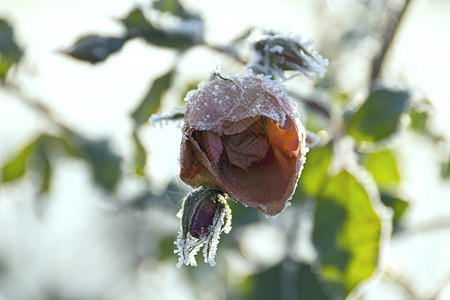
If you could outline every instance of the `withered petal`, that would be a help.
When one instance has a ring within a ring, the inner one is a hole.
[[[268,215],[275,215],[284,209],[288,200],[292,196],[305,161],[306,152],[304,128],[300,122],[296,108],[285,93],[281,84],[261,75],[248,74],[240,76],[231,76],[226,80],[216,77],[212,82],[203,84],[195,91],[189,93],[185,116],[184,135],[180,160],[181,168],[180,176],[183,181],[194,187],[204,186],[210,188],[219,189],[229,194],[231,198],[243,204],[260,210]]]

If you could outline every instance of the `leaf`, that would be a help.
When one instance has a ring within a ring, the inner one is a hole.
[[[396,186],[400,179],[395,158],[391,151],[387,150],[367,154],[365,161],[365,165],[368,171],[371,172],[376,182],[381,189],[388,189]]]
[[[446,180],[450,179],[450,156],[447,161],[448,162],[443,162],[441,165],[441,177]]]
[[[2,168],[2,181],[7,182],[15,180],[21,178],[25,173],[27,166],[27,162],[29,158],[35,151],[39,146],[40,141],[42,137],[39,137],[28,145],[23,149],[22,149],[18,155],[5,164]]]
[[[134,153],[133,160],[134,160],[135,172],[137,175],[144,176],[145,167],[147,159],[147,155],[146,150],[142,144],[137,132],[133,132]]]
[[[136,109],[132,114],[132,118],[133,118],[135,122],[137,127],[138,127],[147,122],[149,118],[152,114],[157,112],[160,108],[162,95],[168,90],[170,86],[172,81],[172,77],[175,71],[173,68],[169,72],[158,78],[154,81],[150,89],[147,94]]]
[[[93,64],[104,61],[107,58],[113,53],[119,51],[122,47],[126,40],[125,38],[111,37],[104,37],[92,35],[82,37],[74,43],[75,44],[63,52],[63,53],[77,59],[89,62]]]
[[[256,299],[280,299],[282,291],[282,276],[283,268],[281,264],[279,264],[261,273],[259,273],[250,278],[250,293],[248,296],[243,298],[245,299],[251,300]]]
[[[85,139],[81,146],[82,156],[89,164],[93,173],[95,183],[107,191],[111,192],[115,189],[121,174],[120,163],[121,165],[121,158],[112,152],[107,141],[106,140],[96,141]]]
[[[8,72],[13,65],[18,63],[22,57],[23,53],[19,46],[16,43],[14,35],[13,28],[4,20],[0,18],[0,83],[3,83],[5,80]]]
[[[310,266],[305,264],[297,264],[286,261],[251,277],[247,280],[245,288],[243,291],[245,296],[240,298],[252,300],[253,299],[280,299],[317,300],[327,300],[331,299],[327,295],[321,283],[312,271]]]
[[[66,132],[65,138],[58,138],[58,141],[67,154],[74,157],[85,160],[88,164],[93,175],[93,179],[96,184],[108,192],[113,192],[121,175],[121,170],[120,166],[122,161],[121,157],[120,157],[111,151],[108,140],[93,140],[85,138],[72,132]]]
[[[162,12],[169,12],[175,15],[179,16],[184,19],[188,19],[193,17],[193,15],[186,10],[181,3],[177,0],[158,0],[153,3],[153,8],[158,10]]]
[[[127,38],[142,37],[149,43],[159,46],[177,49],[184,49],[197,43],[200,38],[197,32],[191,32],[188,30],[178,30],[159,28],[153,25],[145,16],[141,9],[137,8],[129,13],[126,17],[120,20],[127,30]]]
[[[296,299],[303,300],[307,300],[311,299],[318,300],[326,300],[331,299],[326,293],[322,283],[318,279],[315,273],[313,273],[310,266],[305,264],[301,264],[299,271],[297,275],[297,283],[296,285],[298,294]]]
[[[400,116],[407,106],[409,97],[408,93],[400,91],[399,92],[386,89],[381,89],[371,93],[364,103],[354,114],[349,121],[347,131],[348,134],[360,141],[378,141],[394,133],[398,126]]]
[[[373,209],[367,192],[352,175],[345,171],[328,180],[317,201],[314,224],[313,242],[317,249],[321,266],[320,276],[327,282],[334,295],[340,295],[336,298],[344,299],[353,289],[358,284],[371,276],[377,266],[381,225],[380,219]]]
[[[42,176],[42,183],[40,189],[40,193],[45,193],[49,192],[50,189],[52,176],[53,170],[50,160],[48,156],[42,152],[41,154],[42,162],[42,168],[41,172]]]
[[[399,198],[386,193],[381,193],[381,200],[383,203],[385,205],[392,208],[394,212],[393,223],[393,231],[396,232],[399,228],[399,226],[401,218],[407,209],[409,205],[410,204],[406,201]]]
[[[307,155],[307,160],[304,169],[300,178],[299,183],[303,191],[307,194],[311,195],[318,196],[321,191],[323,186],[328,180],[329,176],[327,174],[331,159],[331,144],[321,148],[317,147],[313,148]]]

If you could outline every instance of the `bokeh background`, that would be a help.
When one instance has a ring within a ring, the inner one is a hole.
[[[300,262],[313,262],[316,252],[311,242],[311,204],[294,198],[292,206],[275,219],[233,203],[233,231],[222,238],[217,256],[217,267],[211,268],[199,259],[199,267],[176,268],[177,257],[172,252],[179,225],[176,216],[181,200],[190,189],[177,178],[180,136],[180,121],[141,125],[138,131],[131,115],[147,95],[154,81],[176,66],[175,78],[158,109],[162,114],[183,106],[183,93],[208,77],[220,62],[225,74],[244,72],[244,66],[223,48],[253,27],[268,27],[300,34],[315,41],[312,47],[330,60],[328,75],[323,80],[310,81],[302,77],[288,83],[288,87],[327,106],[338,116],[345,108],[358,106],[370,91],[370,71],[373,58],[380,52],[386,23],[405,6],[404,1],[336,0],[325,1],[251,0],[245,1],[187,0],[182,2],[188,10],[202,17],[207,45],[194,47],[183,53],[171,48],[152,45],[141,38],[132,39],[104,61],[94,65],[60,53],[85,35],[120,36],[125,30],[118,20],[137,7],[150,11],[149,1],[88,0],[1,0],[0,18],[7,20],[25,56],[9,71],[6,83],[0,87],[0,165],[4,166],[42,134],[59,136],[69,134],[72,144],[86,146],[84,152],[63,155],[65,145],[57,141],[44,158],[26,160],[26,172],[20,179],[0,183],[0,299],[254,299],[266,299],[257,293],[261,283],[280,292],[280,299],[306,299],[290,292],[291,283],[286,272],[264,273],[285,260],[288,251]],[[450,39],[450,2],[443,0],[413,0],[408,4],[386,56],[379,79],[388,87],[410,91],[412,102],[427,119],[421,133],[408,127],[414,120],[405,115],[395,136],[384,142],[395,155],[401,180],[397,193],[408,203],[391,238],[386,238],[380,247],[379,265],[373,277],[361,284],[351,297],[365,299],[450,299],[450,185],[448,180],[450,95],[447,85],[448,79]],[[303,119],[311,131],[320,131],[321,146],[332,136],[332,124],[310,117],[306,108]],[[51,182],[43,191],[42,179],[47,171],[45,157],[51,157]],[[244,58],[249,54],[245,40],[238,47]],[[137,148],[147,154],[145,161],[135,153]]]

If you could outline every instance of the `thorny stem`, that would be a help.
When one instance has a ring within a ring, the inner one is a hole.
[[[386,56],[398,31],[400,24],[404,17],[408,7],[410,6],[411,0],[405,0],[403,7],[397,12],[392,15],[388,8],[384,14],[382,19],[386,19],[386,22],[381,22],[381,24],[386,23],[385,30],[383,37],[381,50],[379,52],[375,57],[372,62],[372,68],[371,72],[370,83],[373,84],[374,80],[379,79],[380,75]]]

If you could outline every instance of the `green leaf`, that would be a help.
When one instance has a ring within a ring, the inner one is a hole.
[[[313,242],[318,251],[321,268],[320,274],[327,282],[334,295],[339,295],[339,299],[344,299],[353,289],[358,284],[371,276],[377,266],[381,225],[380,219],[373,209],[367,192],[352,175],[345,171],[328,180],[317,201],[314,224]]]
[[[447,161],[441,164],[441,176],[442,178],[447,180],[450,179],[450,156]]]
[[[381,200],[383,203],[385,205],[392,208],[394,212],[393,223],[393,231],[396,232],[399,228],[400,221],[402,216],[403,216],[409,205],[410,204],[406,201],[399,198],[386,193],[381,193]]]
[[[395,158],[390,150],[383,151],[372,153],[367,154],[365,165],[368,171],[371,172],[376,182],[381,189],[389,189],[396,186],[400,179]]]
[[[319,281],[315,273],[311,270],[311,266],[303,264],[301,264],[299,271],[297,275],[297,283],[296,285],[298,294],[296,299],[303,300],[307,300],[311,299],[318,300],[329,300],[330,298],[325,291],[323,283]]]
[[[240,298],[252,300],[253,299],[280,299],[317,300],[327,300],[331,299],[327,295],[321,283],[317,278],[315,273],[313,273],[310,266],[305,264],[296,264],[292,262],[284,262],[251,277],[247,280],[245,288],[243,291],[245,296]]]
[[[251,292],[249,296],[244,298],[249,300],[258,299],[280,299],[282,291],[282,274],[284,271],[282,266],[283,265],[279,264],[261,273],[254,275],[250,280],[250,284],[251,288],[249,289]]]
[[[82,156],[89,164],[93,173],[94,181],[101,187],[107,191],[111,192],[115,189],[121,174],[120,163],[121,165],[121,158],[112,152],[107,141],[106,140],[98,141],[94,141],[85,139],[81,146]]]
[[[171,84],[173,75],[175,71],[173,68],[169,72],[158,78],[154,81],[150,89],[147,94],[136,109],[132,114],[132,118],[133,118],[135,122],[137,127],[138,127],[147,122],[149,118],[152,114],[157,112],[160,108],[162,95],[168,90]]]
[[[145,167],[147,159],[147,155],[146,150],[142,144],[137,132],[133,132],[134,153],[133,160],[134,160],[135,172],[137,175],[144,176]]]
[[[307,155],[307,160],[303,171],[299,181],[303,192],[307,194],[315,196],[319,195],[322,189],[323,185],[327,182],[329,177],[327,172],[330,164],[331,158],[331,144],[321,148],[317,147],[312,149]]]
[[[93,140],[85,138],[72,132],[66,132],[65,138],[58,138],[58,141],[68,155],[81,159],[87,162],[93,174],[94,182],[99,186],[108,192],[113,192],[118,182],[121,175],[121,170],[120,166],[122,161],[121,157],[120,157],[111,151],[108,140]]]
[[[19,46],[16,43],[14,35],[13,28],[4,20],[0,18],[0,83],[3,83],[6,79],[7,74],[10,69],[13,65],[18,63],[22,57],[23,53]]]
[[[74,43],[74,45],[67,49],[61,52],[77,59],[89,62],[93,64],[104,61],[107,58],[113,53],[119,51],[122,47],[126,40],[125,38],[111,37],[104,37],[92,35],[82,37]]]
[[[428,100],[425,99],[417,102],[410,110],[409,114],[411,121],[410,128],[420,133],[425,134],[430,134],[428,127],[427,129],[427,124],[428,120],[434,109],[432,103]]]
[[[153,8],[158,10],[162,12],[169,12],[175,15],[179,16],[184,19],[188,19],[193,17],[193,15],[186,10],[181,3],[177,0],[158,0],[153,3]]]
[[[25,173],[27,166],[27,162],[29,158],[35,151],[39,146],[41,140],[41,136],[39,138],[35,140],[20,151],[20,153],[5,164],[2,168],[2,181],[7,182],[15,180],[21,178]]]
[[[398,126],[400,116],[407,106],[409,95],[405,92],[399,92],[386,89],[382,89],[372,92],[364,103],[355,113],[350,119],[348,124],[347,133],[359,141],[378,141],[394,133]]]
[[[41,154],[42,162],[42,168],[41,172],[42,176],[42,182],[40,190],[41,193],[45,193],[49,192],[51,184],[53,169],[49,158],[46,154],[42,152]]]
[[[192,32],[166,29],[155,26],[147,19],[141,9],[137,8],[129,12],[126,17],[120,20],[127,30],[127,38],[141,37],[149,43],[159,46],[177,49],[184,49],[195,44],[197,40],[202,39]]]

